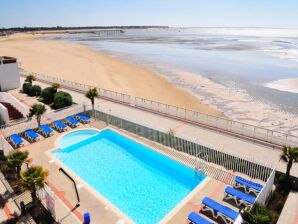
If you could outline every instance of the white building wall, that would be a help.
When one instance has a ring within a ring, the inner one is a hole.
[[[0,87],[2,92],[5,91],[6,91],[20,87],[20,74],[19,69],[17,65],[17,63],[10,63],[8,64],[0,64]]]
[[[8,111],[6,107],[0,103],[0,118],[1,124],[6,123],[4,124],[8,124],[9,120],[9,116]]]
[[[11,94],[9,93],[1,92],[0,95],[0,102],[5,102],[10,104],[16,108],[19,112],[21,112],[24,117],[26,117],[29,113],[29,109],[22,103]]]

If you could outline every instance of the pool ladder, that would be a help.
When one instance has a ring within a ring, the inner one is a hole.
[[[200,154],[197,155],[197,160],[195,162],[195,175],[194,173],[195,178],[199,178],[200,177],[200,173],[205,173],[206,168],[207,167],[203,165],[205,165],[203,162],[205,157],[207,157],[207,155],[203,156],[202,160],[201,158],[202,161],[199,160],[199,156]]]

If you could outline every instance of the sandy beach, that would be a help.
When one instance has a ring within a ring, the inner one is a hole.
[[[118,60],[99,52],[93,50],[85,46],[64,41],[46,40],[38,39],[38,37],[46,36],[39,34],[16,34],[0,39],[0,49],[1,55],[16,57],[19,61],[22,68],[30,72],[34,72],[53,76],[77,82],[96,86],[107,89],[132,95],[146,98],[206,113],[220,117],[222,113],[208,105],[202,103],[193,95],[184,89],[176,87],[165,78],[154,73],[144,68]]]
[[[298,79],[280,79],[266,84],[265,86],[271,88],[276,89],[282,91],[297,93],[298,93]]]
[[[50,40],[38,39],[38,37],[44,37],[49,34],[16,34],[5,38],[0,39],[0,51],[2,55],[17,57],[22,68],[29,72],[34,72],[57,77],[85,84],[97,86],[102,88],[145,98],[217,116],[224,116],[237,121],[261,127],[296,135],[298,132],[298,118],[291,114],[281,110],[273,105],[265,103],[257,99],[253,99],[244,91],[237,89],[229,89],[211,80],[200,75],[172,68],[160,69],[161,65],[156,65],[156,69],[151,70],[149,67],[142,67],[134,62],[123,58],[116,58],[101,52],[93,50],[87,46],[61,40]],[[277,80],[268,87],[286,91],[297,90],[298,80]],[[171,72],[172,77],[163,76],[163,72]],[[55,35],[65,35],[61,33]]]

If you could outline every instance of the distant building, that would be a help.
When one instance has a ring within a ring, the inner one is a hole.
[[[9,91],[7,90],[15,89],[20,87],[20,74],[17,62],[17,59],[12,57],[0,56],[0,92]]]

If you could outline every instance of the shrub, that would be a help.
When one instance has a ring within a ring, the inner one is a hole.
[[[30,86],[28,91],[28,95],[31,96],[40,96],[42,90],[40,86],[36,85],[32,85],[34,86]]]
[[[276,218],[272,212],[270,210],[263,206],[257,203],[255,203],[252,208],[251,210],[244,210],[241,215],[245,223],[254,224],[271,224],[275,223],[276,219],[275,221]]]
[[[23,83],[22,89],[24,93],[28,94],[29,92],[30,87],[32,87],[32,84],[27,82]]]
[[[72,98],[70,94],[62,91],[60,91],[56,93],[54,97],[54,106],[52,106],[56,109],[59,109],[64,107],[72,105]]]
[[[41,95],[41,97],[44,103],[48,104],[53,103],[54,99],[55,89],[51,87],[46,87],[46,88],[42,90]]]

